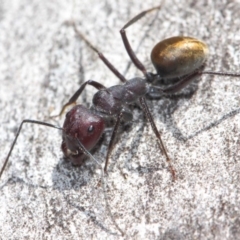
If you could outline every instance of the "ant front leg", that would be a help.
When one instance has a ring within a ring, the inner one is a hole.
[[[118,114],[116,123],[115,123],[112,133],[111,138],[109,143],[108,148],[105,164],[104,168],[104,172],[107,173],[107,168],[110,156],[114,146],[114,141],[116,137],[117,133],[120,123],[120,122],[122,118],[122,112],[119,113],[121,114]]]
[[[123,122],[131,122],[133,118],[132,112],[127,108],[125,106],[117,116],[117,119],[114,126],[111,137],[108,147],[107,155],[106,157],[104,169],[104,172],[107,173],[107,168],[110,156],[114,146],[114,141],[115,141],[119,126],[120,126],[121,120],[123,120]]]
[[[63,106],[61,112],[57,115],[53,117],[61,116],[64,112],[67,107],[71,105],[76,103],[76,101],[81,94],[83,90],[84,90],[87,85],[91,85],[92,86],[99,90],[106,89],[106,87],[99,83],[93,80],[89,80],[87,81],[81,85],[79,89],[75,92],[68,102]]]

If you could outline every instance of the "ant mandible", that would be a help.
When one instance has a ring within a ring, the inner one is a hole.
[[[146,96],[153,98],[157,98],[175,93],[183,88],[196,78],[204,74],[208,74],[224,76],[240,77],[240,74],[209,71],[203,71],[208,55],[208,48],[206,44],[199,40],[191,37],[181,37],[179,36],[166,39],[158,43],[153,49],[151,55],[151,59],[157,73],[156,74],[147,72],[144,66],[134,53],[126,35],[125,29],[130,26],[148,13],[154,10],[159,10],[160,6],[142,12],[130,20],[120,31],[121,36],[128,55],[136,67],[143,72],[144,78],[136,77],[132,79],[128,80],[108,61],[106,57],[93,46],[77,29],[75,24],[73,23],[74,28],[79,37],[83,39],[91,49],[95,51],[104,63],[124,84],[122,85],[117,85],[107,88],[101,84],[93,80],[89,80],[80,87],[63,107],[59,115],[63,113],[68,106],[74,104],[87,85],[92,86],[98,90],[93,97],[93,106],[89,109],[81,105],[76,105],[67,113],[63,128],[45,122],[27,119],[23,120],[21,124],[0,172],[0,179],[4,171],[22,128],[23,124],[28,123],[38,124],[57,129],[62,131],[62,143],[61,147],[64,154],[74,165],[82,165],[87,156],[98,164],[101,169],[101,177],[104,194],[105,190],[104,174],[101,165],[90,152],[96,146],[104,131],[106,123],[109,119],[116,119],[111,138],[108,147],[104,170],[106,172],[110,155],[114,145],[114,140],[121,122],[131,122],[133,117],[128,105],[138,102],[150,123],[158,141],[159,147],[163,153],[169,165],[173,180],[177,178],[169,156],[160,135],[146,102]],[[168,87],[162,88],[157,85],[159,81],[162,80],[176,80],[176,82]],[[122,230],[118,226],[115,221],[108,206],[106,194],[104,195],[109,212],[114,223],[118,230],[123,234]]]

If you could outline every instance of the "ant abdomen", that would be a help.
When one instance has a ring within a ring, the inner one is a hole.
[[[203,66],[207,59],[209,50],[207,45],[203,42],[195,38],[189,37],[178,36],[176,37],[172,37],[164,40],[155,45],[151,53],[151,59],[154,66],[157,72],[161,78],[166,79],[172,79],[181,77],[190,74],[199,69]]]

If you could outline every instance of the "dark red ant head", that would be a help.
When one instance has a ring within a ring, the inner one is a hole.
[[[89,109],[81,105],[76,105],[66,114],[66,118],[63,127],[63,139],[61,147],[64,154],[74,165],[81,165],[86,158],[86,155],[81,151],[81,147],[79,145],[79,140],[83,146],[89,151],[94,147],[95,147],[97,143],[101,137],[105,128],[105,124],[103,119],[99,116],[95,114]]]

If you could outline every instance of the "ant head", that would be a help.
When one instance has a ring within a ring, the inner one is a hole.
[[[105,124],[103,119],[99,116],[95,114],[89,109],[81,105],[76,105],[66,114],[66,118],[63,127],[63,139],[61,148],[66,158],[67,158],[75,165],[81,165],[86,158],[86,156],[80,146],[79,142],[89,151],[95,146],[101,137],[103,133],[105,128]]]

